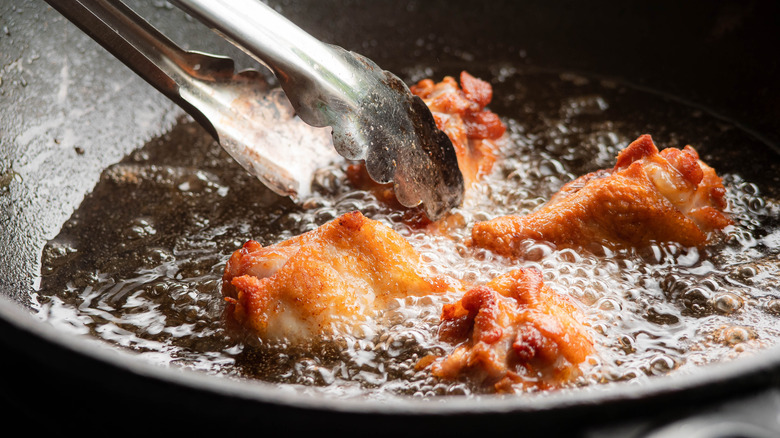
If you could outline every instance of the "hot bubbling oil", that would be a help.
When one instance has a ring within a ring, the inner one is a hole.
[[[441,305],[454,297],[409,298],[379,317],[382,330],[366,338],[344,335],[298,348],[254,342],[240,343],[227,337],[222,322],[221,276],[228,256],[250,238],[269,245],[310,230],[354,209],[395,229],[407,238],[434,270],[469,284],[481,284],[519,265],[538,267],[551,287],[570,298],[581,309],[599,352],[575,386],[618,381],[638,381],[672,372],[694,372],[699,365],[736,357],[776,343],[780,310],[780,205],[776,202],[779,172],[775,152],[730,123],[668,97],[605,80],[549,72],[520,71],[500,66],[472,73],[493,83],[495,91],[491,107],[509,125],[496,170],[476,187],[470,202],[453,212],[464,223],[444,237],[404,226],[400,213],[381,205],[369,194],[347,186],[341,164],[322,171],[317,177],[316,195],[299,205],[276,197],[238,167],[202,130],[185,120],[171,132],[106,170],[91,194],[43,251],[41,287],[36,296],[39,317],[63,329],[86,334],[161,364],[175,364],[209,373],[307,387],[334,395],[421,396],[479,393],[479,389],[462,382],[441,382],[414,366],[421,357],[453,348],[435,339]],[[613,166],[616,153],[642,133],[650,133],[661,147],[691,145],[724,177],[730,212],[735,221],[710,247],[700,250],[667,244],[616,252],[561,250],[539,243],[527,245],[521,261],[512,261],[466,245],[472,223],[507,214],[527,214],[545,202],[563,184],[584,173]],[[426,68],[407,72],[412,79],[442,75]]]

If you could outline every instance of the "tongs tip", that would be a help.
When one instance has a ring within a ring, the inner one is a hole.
[[[362,56],[334,46],[334,51],[356,68],[361,68],[364,80],[359,83],[364,87],[351,104],[341,106],[342,114],[338,115],[339,119],[332,121],[334,146],[341,155],[353,159],[364,158],[369,177],[380,183],[393,182],[396,199],[407,208],[421,205],[430,220],[438,220],[452,209],[460,205],[464,196],[464,180],[458,165],[457,156],[450,138],[439,129],[430,110],[421,98],[413,94],[402,80],[393,74],[380,68],[370,60]]]

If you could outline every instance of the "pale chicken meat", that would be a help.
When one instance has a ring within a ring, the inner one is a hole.
[[[454,77],[448,76],[436,84],[432,79],[425,79],[410,87],[411,92],[420,97],[431,110],[438,128],[444,132],[451,141],[455,149],[459,168],[463,175],[467,198],[471,186],[491,172],[496,159],[497,149],[497,141],[504,135],[506,128],[497,115],[486,108],[492,99],[493,92],[490,84],[463,71],[460,75],[460,86]],[[352,164],[347,169],[347,177],[355,187],[373,192],[380,201],[395,208],[405,210],[405,223],[423,226],[430,223],[421,208],[406,209],[395,199],[392,184],[378,184],[370,178],[363,164]]]
[[[472,230],[473,244],[506,256],[520,256],[524,242],[531,240],[548,242],[560,247],[588,247],[595,244],[614,248],[646,245],[652,242],[676,242],[686,246],[699,246],[707,243],[713,231],[724,228],[731,223],[726,213],[725,189],[721,180],[713,169],[699,159],[697,152],[690,145],[682,149],[669,148],[659,152],[649,135],[643,135],[618,154],[615,168],[587,174],[567,184],[547,203],[538,210],[526,216],[506,216],[475,224]]]
[[[456,346],[452,352],[444,357],[426,357],[418,364],[419,368],[430,367],[432,375],[449,380],[468,380],[496,392],[513,392],[530,388],[545,389],[564,386],[582,374],[581,367],[594,352],[593,343],[586,329],[578,320],[582,318],[577,308],[564,296],[556,293],[544,283],[540,272],[532,268],[521,268],[496,278],[484,286],[472,288],[458,302],[445,306],[442,313],[439,338]]]
[[[429,274],[419,255],[403,237],[380,222],[365,218],[361,213],[352,211],[312,231],[274,245],[265,247],[251,240],[232,255],[224,270],[222,292],[227,302],[226,316],[231,325],[243,332],[265,339],[298,343],[329,335],[356,334],[366,324],[369,328],[381,312],[405,297],[444,293],[454,286],[449,280]]]

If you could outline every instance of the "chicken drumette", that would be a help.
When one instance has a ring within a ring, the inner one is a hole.
[[[429,275],[418,254],[402,236],[380,222],[368,219],[358,212],[346,214],[315,230],[271,246],[265,247],[251,240],[232,255],[225,268],[222,291],[228,304],[226,311],[228,321],[260,338],[268,340],[285,340],[295,343],[333,334],[353,333],[363,325],[371,326],[375,318],[395,300],[406,297],[442,293],[451,289],[454,285],[445,278]]]
[[[251,240],[232,255],[225,269],[222,292],[227,302],[226,317],[236,331],[268,341],[285,341],[292,344],[300,344],[338,334],[368,335],[378,327],[377,320],[382,312],[406,297],[448,293],[461,294],[464,289],[459,282],[429,274],[419,255],[403,237],[383,224],[353,211],[310,232],[268,247]],[[446,358],[429,358],[420,364],[432,364],[433,374],[443,378],[469,378],[503,392],[530,385],[543,388],[564,384],[579,374],[579,365],[592,351],[592,343],[576,318],[576,309],[566,298],[555,293],[541,282],[541,274],[533,269],[517,269],[482,286],[472,288],[455,304],[445,305],[441,319],[440,336],[442,340],[460,345]]]
[[[723,228],[731,223],[723,211],[726,207],[725,190],[721,180],[713,169],[701,161],[695,150],[688,145],[683,149],[669,148],[659,152],[649,135],[643,135],[619,153],[614,169],[592,172],[567,184],[547,203],[538,210],[526,216],[506,216],[475,224],[472,230],[473,244],[506,256],[519,256],[523,242],[528,240],[543,241],[566,247],[587,247],[593,244],[615,247],[641,246],[654,242],[677,242],[688,247],[706,244],[711,231]]]

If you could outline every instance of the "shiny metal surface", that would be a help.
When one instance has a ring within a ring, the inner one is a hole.
[[[422,203],[429,218],[437,219],[450,209],[460,204],[463,196],[463,179],[458,168],[454,148],[446,135],[437,129],[430,111],[418,97],[414,96],[400,79],[361,55],[321,42],[258,0],[175,0],[175,4],[228,38],[269,67],[276,75],[297,113],[307,123],[319,127],[330,126],[333,130],[333,143],[338,153],[351,160],[365,160],[369,175],[381,184],[393,181],[397,198],[404,205],[411,207]]]
[[[401,80],[360,55],[322,43],[267,6],[254,0],[204,2],[192,0],[174,2],[182,8],[219,32],[270,68],[279,79],[292,107],[281,93],[271,88],[259,72],[249,70],[235,74],[233,61],[229,58],[183,50],[122,3],[108,0],[80,0],[76,2],[48,0],[50,4],[156,88],[188,112],[217,138],[222,146],[245,168],[278,194],[301,198],[307,197],[316,170],[336,159],[332,146],[347,159],[365,160],[370,177],[381,183],[393,181],[399,201],[409,207],[422,203],[429,217],[436,219],[463,200],[463,183],[452,144],[445,134],[437,129],[432,116],[422,101],[413,95]],[[332,127],[332,142],[327,128]]]
[[[77,2],[50,0],[49,3],[152,85],[185,110],[207,129],[240,164],[278,194],[294,197],[305,197],[309,191],[314,172],[336,158],[327,130],[311,127],[296,117],[289,103],[281,92],[270,87],[259,72],[250,70],[235,73],[233,59],[190,51],[184,51],[121,2],[101,0],[81,0]]]

